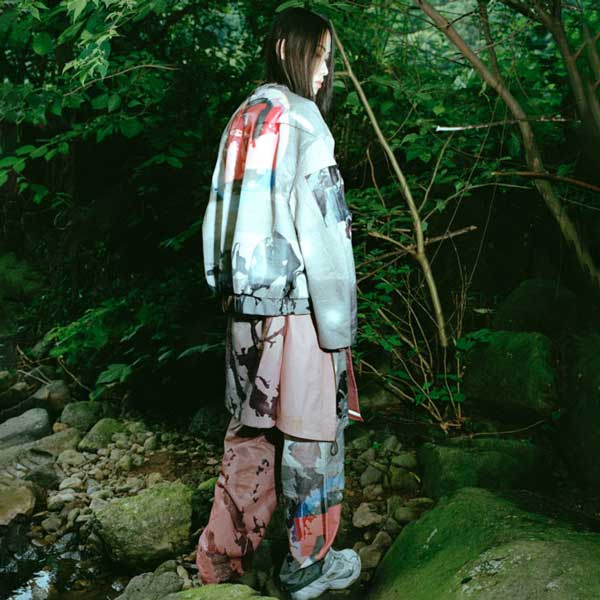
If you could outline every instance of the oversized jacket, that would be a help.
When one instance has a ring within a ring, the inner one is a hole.
[[[203,246],[205,275],[208,284],[215,293],[233,297],[233,312],[254,315],[314,314],[320,348],[330,350],[352,346],[356,340],[356,276],[352,249],[351,214],[345,202],[344,184],[334,157],[334,139],[315,102],[292,93],[285,85],[265,84],[258,87],[236,110],[222,134],[208,203],[203,220]]]

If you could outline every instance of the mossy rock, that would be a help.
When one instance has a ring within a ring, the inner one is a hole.
[[[262,596],[255,590],[249,586],[238,584],[222,583],[220,584],[210,584],[170,594],[163,599],[166,600],[247,600],[259,597],[265,598],[265,600],[278,600],[275,598]]]
[[[100,448],[105,447],[112,441],[112,437],[114,433],[125,432],[125,425],[119,420],[107,417],[99,420],[82,439],[79,443],[78,450],[82,451],[95,452]]]
[[[532,419],[547,418],[551,416],[557,405],[555,374],[552,367],[551,342],[545,335],[538,333],[499,331],[491,333],[487,342],[476,345],[467,355],[463,389],[467,400],[477,402],[477,407],[497,417],[505,416],[511,419],[528,421]]]
[[[103,408],[101,402],[91,401],[79,401],[77,402],[72,402],[66,405],[63,410],[60,417],[60,421],[83,432],[87,432],[102,418],[103,412]]]
[[[578,338],[571,349],[572,361],[568,369],[568,382],[567,391],[568,397],[563,401],[568,407],[561,433],[561,443],[573,475],[583,485],[600,494],[600,463],[598,459],[600,452],[600,334],[592,334]]]
[[[494,328],[500,330],[539,332],[553,338],[566,331],[575,329],[577,325],[577,297],[572,291],[558,285],[556,281],[541,279],[530,279],[523,282],[507,296],[505,300],[498,306],[492,322]]]
[[[422,494],[436,499],[460,487],[475,486],[496,489],[507,489],[520,488],[531,489],[544,488],[550,481],[550,472],[552,464],[551,450],[537,446],[526,440],[490,438],[454,441],[444,444],[425,443],[418,449],[417,458],[422,471]]]
[[[140,492],[139,494],[114,500],[94,513],[94,529],[104,543],[109,559],[133,567],[155,565],[159,562],[188,549],[192,512],[192,490],[180,482],[166,482],[157,484]]]
[[[589,530],[584,523],[569,519],[547,501],[537,495],[521,491],[501,494],[477,487],[464,487],[442,498],[436,506],[417,520],[405,526],[377,569],[368,594],[368,600],[397,600],[403,598],[414,600],[504,600],[511,598],[534,600],[589,600],[600,597],[600,571],[597,567],[600,556],[600,534]]]

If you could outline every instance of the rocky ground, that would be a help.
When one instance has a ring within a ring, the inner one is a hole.
[[[57,561],[81,560],[82,567],[70,574],[69,582],[49,578],[45,587],[35,578],[22,589],[20,598],[68,598],[67,593],[86,592],[96,595],[100,581],[104,587],[102,598],[161,598],[167,594],[199,586],[194,558],[196,542],[209,513],[214,486],[220,467],[222,445],[178,431],[163,431],[156,425],[145,424],[136,413],[117,417],[114,410],[99,402],[72,400],[68,384],[58,379],[38,386],[0,372],[4,387],[0,400],[10,398],[13,406],[32,404],[26,401],[36,395],[36,406],[0,424],[0,530],[4,537],[1,576],[7,586],[18,579],[19,565],[39,549]],[[336,546],[354,546],[363,561],[363,575],[356,591],[369,582],[378,563],[401,529],[433,504],[433,499],[421,496],[415,448],[405,448],[394,434],[379,435],[359,425],[350,427],[346,455],[346,501]],[[280,511],[275,512],[268,534],[242,582],[265,594],[282,597],[275,576],[287,542]],[[109,582],[104,571],[108,565],[115,578]]]

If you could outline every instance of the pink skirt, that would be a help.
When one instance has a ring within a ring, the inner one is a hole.
[[[228,321],[226,345],[226,406],[233,416],[247,426],[261,428],[275,427],[291,436],[313,440],[334,441],[336,436],[336,422],[339,418],[347,424],[348,419],[362,421],[359,406],[350,348],[327,352],[320,349],[312,314],[259,317],[248,315],[231,314]]]

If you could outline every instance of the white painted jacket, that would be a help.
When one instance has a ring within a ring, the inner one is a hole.
[[[208,285],[215,293],[233,297],[233,312],[255,315],[314,314],[320,347],[330,351],[355,344],[357,326],[356,303],[356,274],[352,248],[351,215],[345,202],[344,184],[334,157],[334,139],[315,102],[292,93],[285,85],[265,84],[258,87],[237,109],[222,134],[208,203],[203,220],[203,246],[205,274]]]

